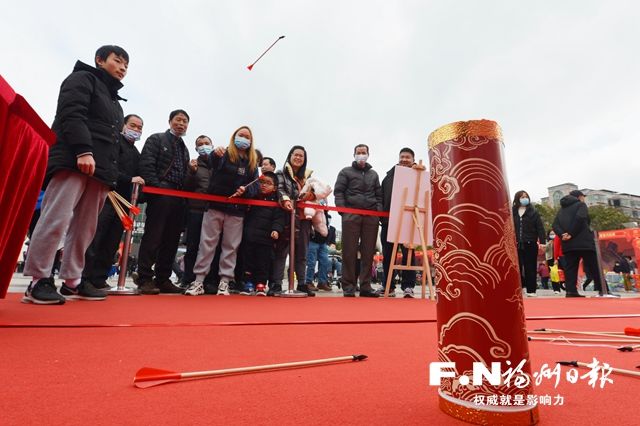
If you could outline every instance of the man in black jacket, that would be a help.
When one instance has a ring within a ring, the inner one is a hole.
[[[147,201],[145,227],[139,250],[138,271],[138,278],[136,282],[142,294],[181,293],[181,289],[175,286],[170,280],[172,266],[177,250],[181,233],[184,226],[185,202],[184,198],[162,195],[146,196]],[[182,190],[189,165],[189,153],[182,138],[186,133],[189,122],[189,116],[183,109],[170,112],[169,121],[170,129],[163,133],[155,133],[148,138],[143,148],[140,159],[140,172],[147,186],[178,190]]]
[[[383,261],[384,279],[383,286],[386,285],[386,279],[389,273],[394,242],[387,242],[389,221],[388,217],[380,217],[381,227],[381,240],[383,252]],[[382,182],[383,211],[389,212],[391,208],[392,191],[394,182],[395,165],[387,173]],[[405,298],[413,298],[413,290],[415,286],[416,274],[415,270],[401,271],[401,286]],[[397,165],[405,167],[413,167],[415,165],[415,155],[412,149],[405,147],[400,150],[399,155],[399,160]],[[395,297],[395,284],[392,278],[390,286],[389,297]],[[400,249],[404,260],[408,255],[408,249],[402,244]],[[411,258],[411,264],[415,266],[415,258]],[[403,264],[406,263],[403,259]]]
[[[581,191],[575,190],[560,200],[561,208],[556,217],[553,224],[553,229],[557,236],[561,237],[562,250],[564,255],[565,273],[566,297],[585,297],[577,292],[577,275],[580,259],[582,259],[585,270],[589,270],[594,279],[594,286],[596,290],[602,289],[594,236],[590,226],[590,220],[587,206],[584,202],[585,196]]]
[[[119,46],[100,46],[95,55],[95,68],[78,61],[73,71],[61,85],[56,114],[52,128],[57,136],[57,143],[50,148],[45,184],[46,188],[40,218],[33,233],[23,275],[32,276],[33,280],[26,291],[22,302],[38,304],[63,304],[65,299],[104,300],[107,292],[94,288],[90,283],[81,281],[85,253],[95,234],[98,215],[105,201],[108,191],[116,186],[117,172],[117,151],[120,132],[123,126],[123,113],[119,101],[118,90],[123,87],[121,81],[127,73],[129,57],[126,51]],[[59,295],[56,290],[54,279],[50,276],[56,252],[64,237],[64,254],[59,275],[64,281]]]
[[[109,286],[106,281],[120,243],[124,228],[111,202],[106,202],[98,218],[98,224],[94,238],[85,255],[85,265],[82,276],[83,280],[88,281],[95,287],[99,289],[108,290]],[[119,143],[118,168],[118,174],[116,191],[130,202],[133,183],[144,185],[144,181],[139,175],[139,161],[140,153],[135,146],[135,142],[140,139],[143,127],[143,119],[139,116],[131,113],[124,118],[124,123]]]
[[[357,253],[360,252],[360,272],[359,276],[361,297],[380,297],[371,287],[371,269],[377,237],[379,218],[376,216],[342,213],[342,240],[343,260],[342,283],[344,297],[355,297],[355,290],[357,282],[356,271]],[[343,168],[339,173],[334,189],[334,194],[336,206],[378,211],[382,211],[382,192],[378,175],[367,161],[369,154],[368,145],[360,144],[354,148],[354,160],[351,166]]]

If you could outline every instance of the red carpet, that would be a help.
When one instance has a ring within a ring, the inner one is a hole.
[[[19,304],[15,294],[5,300],[0,300],[0,339],[4,361],[0,367],[3,396],[0,401],[3,425],[48,424],[276,424],[288,425],[317,424],[379,425],[461,424],[438,410],[436,388],[428,387],[428,363],[437,359],[434,303],[420,300],[381,300],[326,298],[290,300],[231,297],[114,297],[104,302],[75,302],[62,306],[38,306]],[[563,376],[556,390],[553,380],[545,380],[536,389],[536,395],[563,395],[563,406],[540,406],[541,424],[583,425],[609,421],[615,411],[617,423],[630,424],[634,418],[638,379],[611,375],[615,383],[592,389],[584,379],[570,385]],[[364,352],[369,357],[368,361],[208,379],[141,389],[134,388],[131,382],[136,371],[145,366],[184,372],[326,358]],[[568,359],[590,362],[593,357],[618,368],[634,369],[640,362],[639,352],[623,353],[611,348],[586,348],[530,342],[532,368],[538,372],[542,364]],[[637,314],[640,303],[637,299],[609,300],[526,299],[527,316],[595,314]],[[528,329],[539,327],[589,330],[620,331],[626,326],[640,327],[640,318],[536,320],[528,322]],[[177,323],[189,324],[280,323],[305,321],[345,321],[337,324],[218,326],[172,326]],[[153,327],[103,327],[63,328],[81,324],[130,325],[157,324]],[[351,321],[402,321],[425,321],[417,323],[347,323]],[[64,326],[55,328],[6,327],[35,324]]]

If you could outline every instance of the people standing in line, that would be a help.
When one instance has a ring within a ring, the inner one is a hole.
[[[208,202],[204,200],[189,198],[188,205],[186,239],[186,252],[184,258],[184,272],[182,280],[182,287],[186,290],[195,279],[193,271],[199,248],[203,218]],[[205,135],[201,135],[196,138],[195,146],[198,157],[190,161],[184,185],[184,190],[204,194],[208,192],[212,172],[210,166],[210,157],[214,149],[212,139]],[[218,269],[215,256],[210,270],[203,282],[205,294],[217,294],[217,274]],[[219,254],[217,260],[219,261]]]
[[[266,296],[266,286],[272,261],[275,243],[283,234],[285,226],[286,215],[282,209],[268,206],[256,206],[250,206],[244,222],[243,240],[244,258],[251,261],[245,262],[245,270],[243,276],[244,287],[241,294],[248,295]],[[276,174],[272,172],[266,172],[259,178],[259,199],[265,201],[272,201],[277,202],[278,198],[276,189],[278,180]]]
[[[204,280],[211,269],[211,265],[217,246],[221,246],[219,269],[220,280],[218,286],[218,295],[229,295],[229,282],[233,280],[236,263],[237,251],[242,239],[243,231],[243,220],[248,207],[243,204],[234,204],[215,202],[210,202],[203,218],[199,248],[194,268],[195,279],[184,294],[194,296],[204,294]],[[258,193],[258,185],[250,183],[258,178],[258,159],[255,151],[253,135],[249,127],[243,126],[233,132],[229,145],[225,152],[216,151],[210,156],[212,174],[208,191],[209,194],[231,198],[237,197],[252,198]]]
[[[535,297],[537,285],[537,260],[539,244],[544,245],[546,241],[544,227],[540,216],[536,209],[531,205],[529,194],[524,190],[516,192],[512,205],[512,209],[519,262],[520,274],[522,282],[522,287],[526,287],[526,293],[527,297]]]
[[[38,304],[65,304],[65,299],[104,300],[107,295],[105,291],[97,289],[88,282],[81,281],[86,251],[94,237],[99,215],[110,189],[115,188],[118,174],[116,159],[118,155],[118,144],[124,120],[118,92],[123,86],[121,81],[128,72],[129,54],[119,46],[107,45],[99,48],[94,55],[95,67],[77,61],[72,73],[62,83],[52,130],[56,133],[57,142],[50,148],[45,183],[46,187],[40,217],[31,237],[29,251],[25,264],[24,275],[34,277],[23,296],[23,302]],[[51,272],[56,252],[64,237],[64,251],[59,276],[64,282],[58,294]]]
[[[307,293],[310,297],[316,296],[314,292],[308,288],[305,281],[306,273],[306,258],[309,242],[311,227],[311,221],[305,218],[302,209],[296,207],[295,218],[295,230],[294,245],[295,255],[293,259],[289,256],[290,246],[290,217],[287,218],[283,237],[276,242],[274,257],[269,285],[268,296],[274,296],[282,291],[282,284],[284,277],[284,272],[287,256],[290,257],[289,261],[293,263],[296,276],[298,281],[296,290]],[[307,153],[304,147],[297,145],[291,148],[282,169],[277,171],[278,181],[278,199],[281,206],[287,212],[293,211],[295,201],[315,201],[314,192],[300,193],[306,181],[312,173],[312,169],[307,169]]]
[[[371,267],[376,245],[379,218],[375,216],[342,213],[342,245],[343,259],[342,282],[343,296],[348,297],[354,297],[358,280],[356,273],[356,264],[359,251],[361,255],[360,260],[359,276],[360,297],[380,297],[371,287]],[[335,202],[337,207],[343,207],[381,211],[383,206],[382,190],[378,175],[367,161],[369,156],[369,147],[364,144],[357,144],[354,149],[354,160],[350,166],[344,168],[339,172],[334,189]]]
[[[383,289],[386,285],[386,281],[389,274],[394,243],[387,241],[388,237],[389,217],[380,217],[381,231],[380,237],[382,245],[383,283],[382,281]],[[382,189],[383,207],[383,211],[389,212],[391,208],[392,191],[394,183],[395,164],[387,173],[381,184]],[[400,272],[401,280],[401,288],[405,298],[413,298],[416,279],[416,270],[406,270]],[[407,167],[416,167],[414,151],[407,147],[400,149],[399,155],[398,166]],[[408,249],[404,245],[400,245],[400,249],[404,265],[408,254]],[[392,279],[390,284],[389,297],[395,297],[395,280]],[[414,255],[412,256],[410,264],[415,266],[416,264]],[[423,170],[425,166],[421,166]],[[384,290],[380,294],[384,294]]]
[[[141,294],[180,293],[183,291],[171,282],[172,266],[175,258],[184,224],[185,202],[183,198],[165,195],[147,194],[147,199],[145,227],[139,250],[137,285]],[[179,109],[171,112],[169,116],[169,129],[163,133],[152,134],[146,141],[140,157],[140,172],[147,186],[176,190],[182,190],[189,165],[189,154],[182,137],[186,135],[190,118],[186,111]]]
[[[566,292],[566,297],[585,297],[577,291],[577,276],[580,259],[582,259],[585,270],[589,269],[594,279],[595,290],[601,291],[602,287],[599,270],[594,236],[590,226],[590,220],[587,206],[584,202],[585,196],[580,190],[574,190],[560,200],[561,208],[556,217],[553,224],[553,231],[561,238],[562,250],[564,258],[564,265]]]
[[[82,275],[82,280],[88,281],[97,289],[110,290],[107,279],[120,243],[124,229],[122,223],[111,202],[106,202],[98,218],[98,223],[94,239],[85,254],[85,264]],[[118,168],[118,174],[116,192],[131,202],[131,197],[133,184],[145,185],[144,179],[140,176],[139,167],[140,152],[135,146],[135,142],[140,139],[143,128],[143,119],[139,116],[132,113],[124,117],[124,124],[119,141]]]

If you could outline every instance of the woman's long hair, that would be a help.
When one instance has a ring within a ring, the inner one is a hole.
[[[529,195],[526,191],[522,190],[516,192],[514,198],[512,206],[515,207],[520,207],[520,198],[525,194],[530,199]]]
[[[245,129],[249,132],[251,145],[247,151],[247,155],[249,162],[249,169],[252,174],[256,170],[258,162],[257,154],[254,146],[253,135],[251,129],[247,126],[241,126],[233,132],[227,151],[229,158],[232,163],[236,163],[240,160],[240,155],[239,151],[236,147],[234,141],[237,134],[240,130]]]
[[[291,148],[291,149],[288,154],[286,159],[285,164],[289,164],[292,168],[293,172],[293,168],[290,161],[292,155],[294,151],[298,149],[303,151],[304,153],[304,160],[303,164],[297,172],[295,173],[296,177],[300,179],[304,179],[306,171],[307,161],[307,153],[304,147],[302,146],[296,145]],[[284,167],[283,170],[284,172]]]

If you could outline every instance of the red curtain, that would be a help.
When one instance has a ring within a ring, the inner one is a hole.
[[[17,94],[0,75],[0,298],[4,298],[11,281],[37,200],[45,174],[49,147],[55,143],[55,135],[31,107],[24,98]]]

